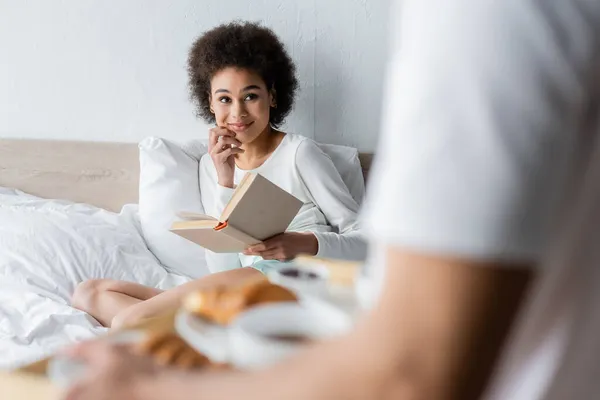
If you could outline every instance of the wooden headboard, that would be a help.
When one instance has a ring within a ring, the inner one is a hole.
[[[27,140],[0,139],[0,186],[16,188],[28,193],[45,198],[62,199],[92,204],[113,211],[118,211],[125,204],[138,202],[138,189],[139,167],[137,145],[132,143],[112,143],[65,141]]]
[[[0,186],[15,188],[43,198],[61,199],[92,204],[111,211],[119,211],[124,204],[138,203],[139,164],[138,159],[138,146],[134,143],[119,143],[101,142],[0,139]],[[372,154],[362,153],[360,157],[364,175],[367,176],[372,160]]]

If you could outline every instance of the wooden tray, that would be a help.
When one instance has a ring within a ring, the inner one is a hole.
[[[53,385],[47,377],[46,373],[50,357],[48,357],[11,372],[0,372],[0,398],[3,400],[21,400],[25,399],[40,400],[54,400],[59,399],[61,393],[60,389]],[[174,330],[174,321],[175,313],[170,313],[160,317],[149,319],[138,325],[127,329],[144,330],[150,332],[157,332],[170,331]],[[116,332],[110,332],[106,335],[111,335]]]

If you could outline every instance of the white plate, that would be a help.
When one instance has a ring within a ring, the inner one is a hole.
[[[175,328],[178,334],[192,347],[206,356],[214,362],[223,363],[229,361],[228,331],[227,327],[216,324],[202,318],[194,315],[182,309],[177,314],[175,320]]]
[[[63,356],[57,355],[50,360],[49,362],[47,374],[51,382],[62,388],[65,388],[83,376],[85,372],[85,363]],[[143,331],[126,331],[100,338],[97,340],[105,340],[112,343],[127,344],[131,344],[139,342],[144,338],[145,334]]]
[[[194,315],[182,309],[177,314],[175,320],[175,328],[178,334],[191,346],[198,351],[202,353],[215,362],[236,364],[235,358],[232,353],[232,327],[236,326],[236,322],[237,318],[231,323],[229,327],[216,324]],[[316,307],[324,313],[346,319],[347,321],[346,330],[350,329],[353,321],[350,315],[340,308],[314,296],[305,295],[300,297],[299,303],[300,307],[310,310]],[[268,303],[270,304],[261,305],[244,312],[240,314],[239,318],[248,313],[250,313],[257,308],[265,307],[279,303]]]

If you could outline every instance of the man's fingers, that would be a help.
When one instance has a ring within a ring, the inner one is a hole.
[[[92,341],[78,344],[67,350],[65,354],[69,357],[81,360],[88,364],[102,364],[108,359],[114,350],[110,344],[99,341]]]
[[[83,384],[81,383],[76,383],[71,386],[64,397],[64,400],[83,400],[86,398],[85,395],[85,389]]]

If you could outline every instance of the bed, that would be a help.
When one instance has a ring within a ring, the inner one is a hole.
[[[19,190],[0,190],[0,272],[0,355],[0,369],[16,368],[50,353],[66,344],[105,333],[106,329],[88,315],[69,306],[69,295],[77,281],[98,277],[131,280],[150,285],[166,288],[185,282],[187,278],[166,271],[146,247],[137,218],[138,189],[140,170],[137,143],[119,143],[0,139],[0,188],[14,188]],[[14,249],[24,245],[45,246],[41,251],[53,251],[52,256],[46,259],[31,255],[25,250],[18,252]],[[11,218],[16,208],[24,213],[29,225],[17,226],[11,225]],[[367,176],[371,164],[372,154],[359,154],[364,176]],[[80,263],[89,267],[84,270],[72,270],[68,257],[87,257]],[[42,225],[36,213],[50,220]],[[40,230],[50,232],[42,241]],[[106,271],[107,263],[117,267]],[[64,234],[66,239],[55,239]]]

